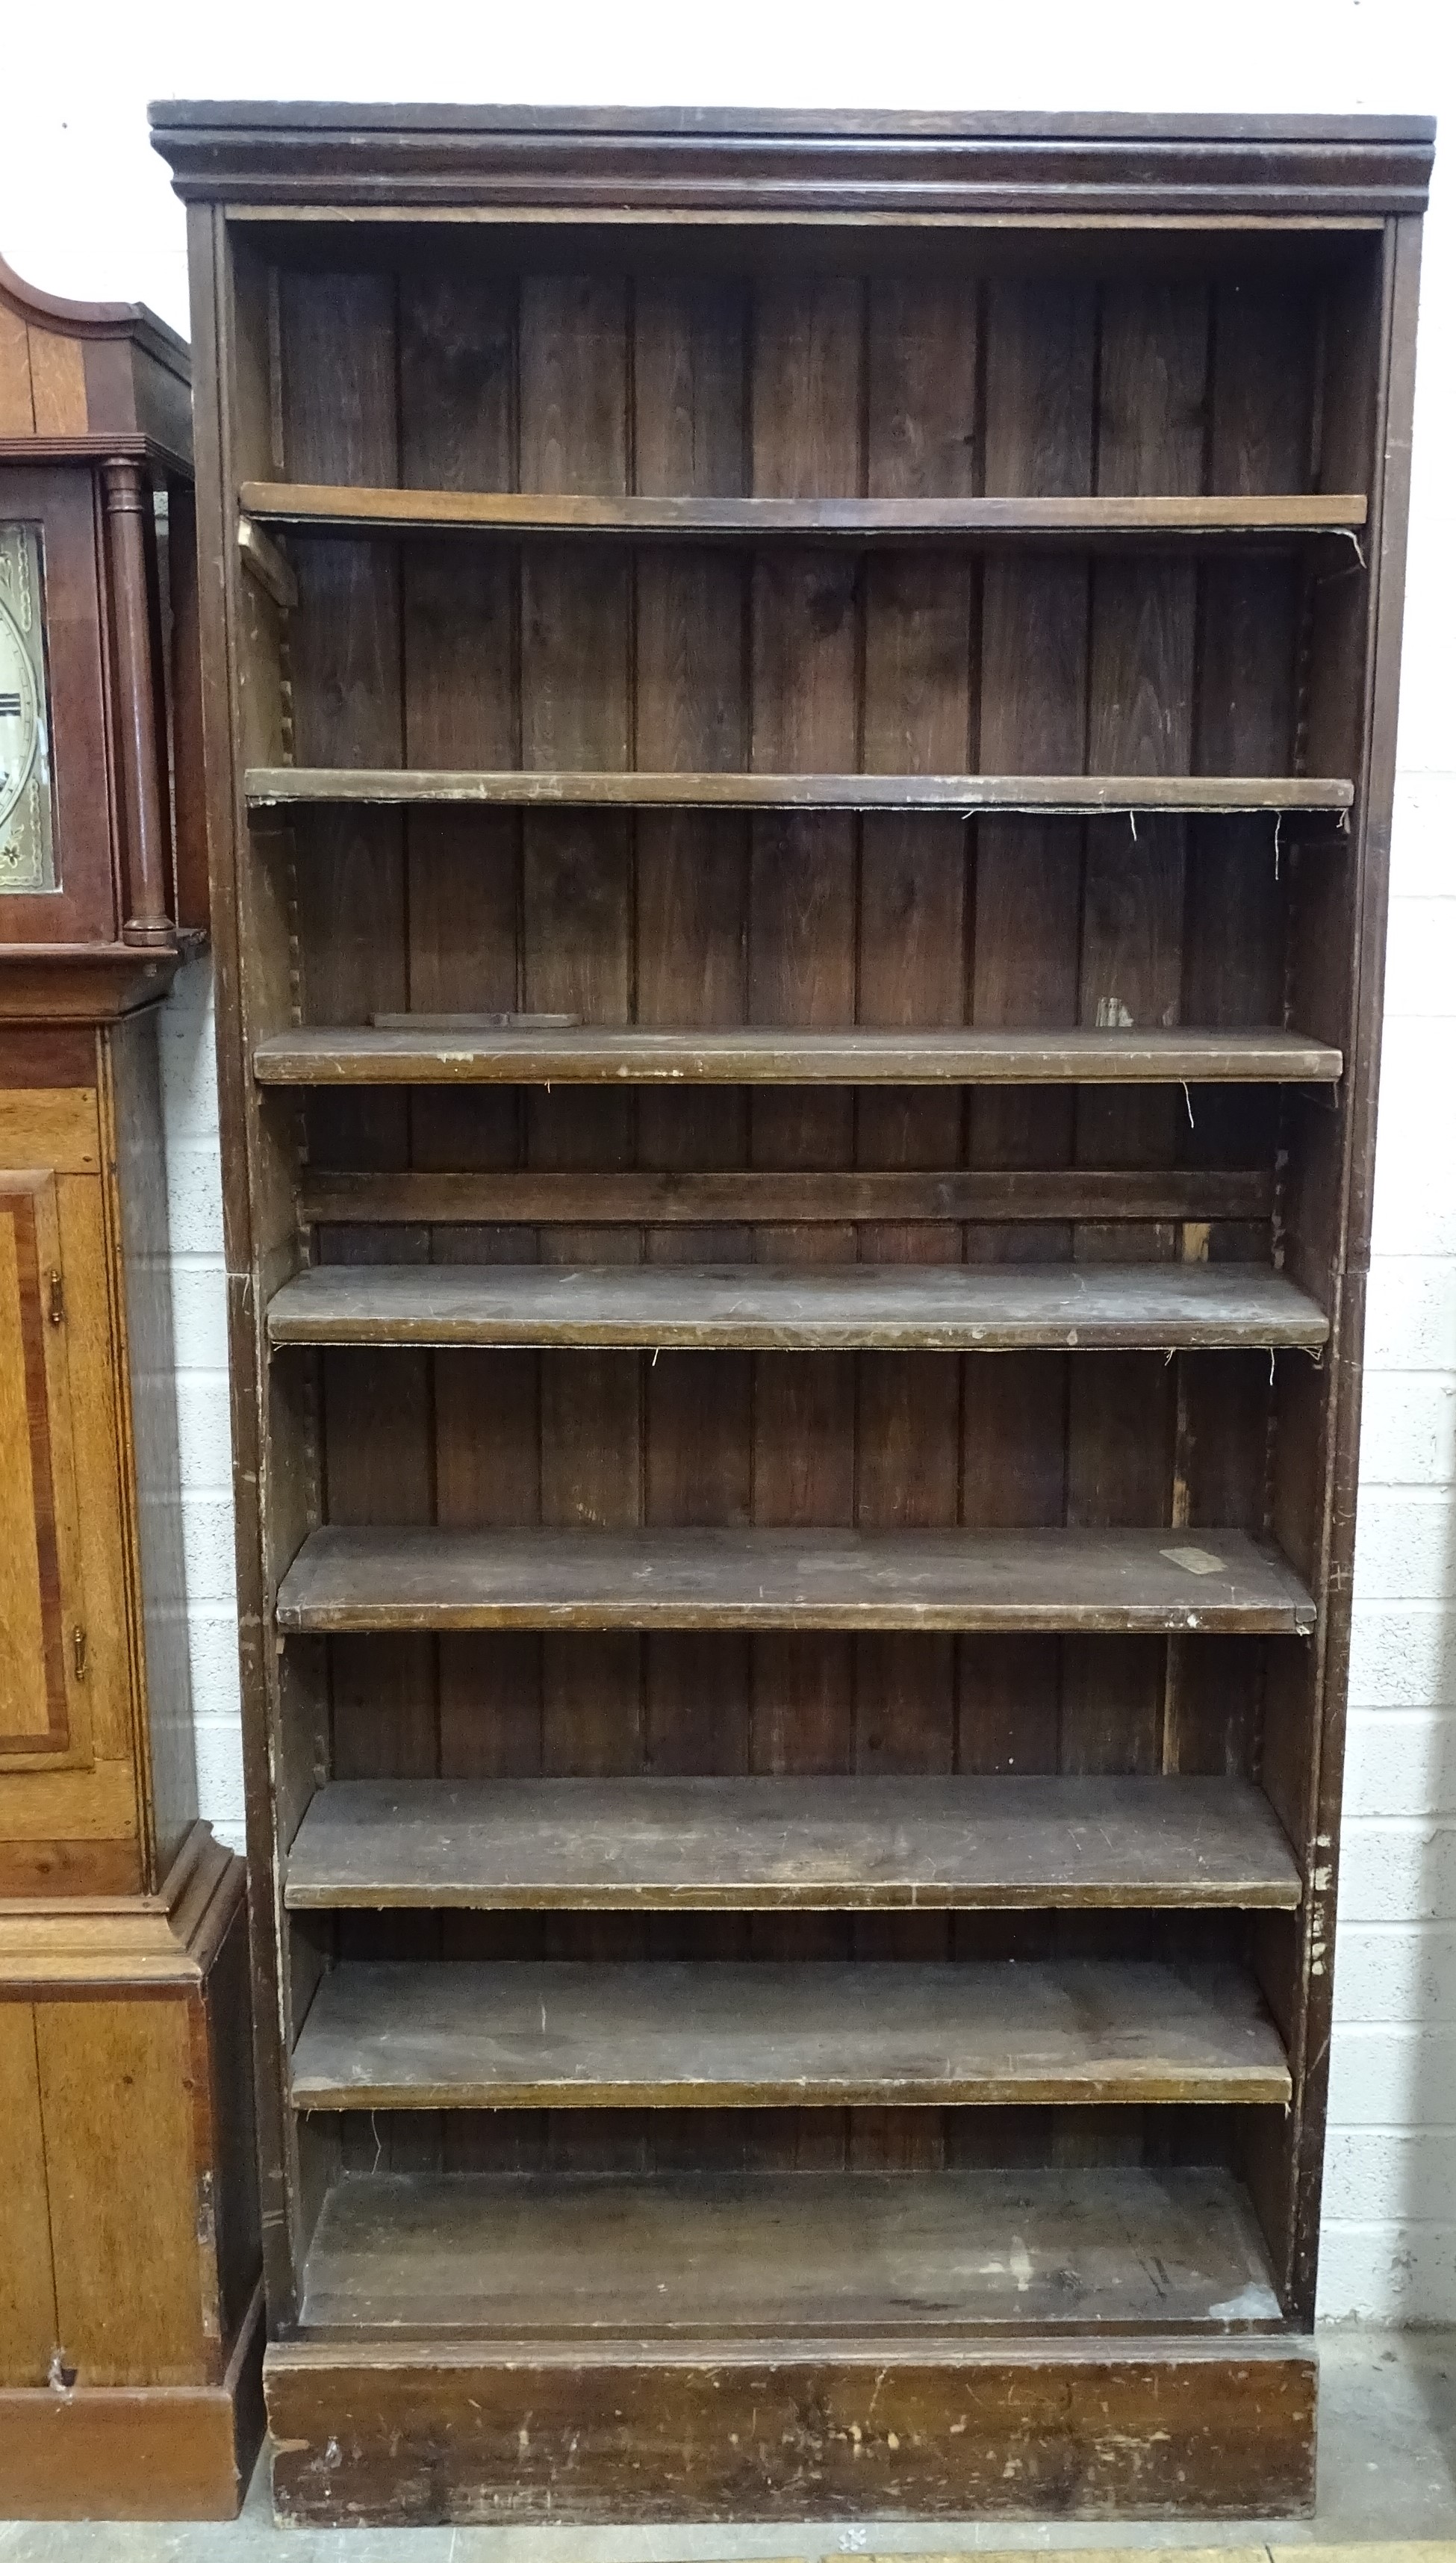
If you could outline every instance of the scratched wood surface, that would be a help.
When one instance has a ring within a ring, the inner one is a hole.
[[[396,1025],[303,1026],[266,1036],[255,1048],[255,1071],[262,1084],[303,1085],[467,1083],[526,1084],[668,1083],[875,1084],[987,1084],[1079,1085],[1103,1083],[1236,1084],[1331,1083],[1341,1076],[1342,1056],[1335,1046],[1271,1028],[1173,1031],[1162,1028],[1018,1030],[1005,1026],[935,1027],[704,1026],[564,1029],[556,1032],[506,1028],[494,1033],[404,1029]]]
[[[1251,2331],[1279,2319],[1266,2250],[1243,2193],[1225,2171],[1109,2166],[905,2179],[882,2173],[716,2174],[712,2179],[544,2176],[537,2182],[496,2178],[349,2177],[330,2195],[309,2255],[302,2320],[311,2333],[367,2326],[389,2337],[483,2331],[507,2338],[654,2333],[684,2339],[798,2330],[815,2337],[1042,2324],[1054,2330],[1161,2323]]]
[[[1253,1979],[1238,1969],[1103,1961],[931,1963],[858,1961],[628,1963],[624,1962],[381,1962],[340,1965],[323,1980],[295,2045],[290,2077],[294,2106],[306,2109],[637,2108],[908,2106],[1251,2102],[1283,2105],[1292,2089],[1284,2049]]]
[[[987,1270],[854,1265],[837,1271],[796,1266],[557,1267],[455,1264],[396,1268],[321,1267],[296,1276],[270,1302],[267,1329],[274,1346],[353,1343],[659,1348],[1005,1350],[1016,1348],[1316,1348],[1328,1338],[1329,1321],[1309,1296],[1279,1275],[1246,1266],[1183,1265],[1168,1269],[995,1267]]]
[[[447,1628],[569,1628],[625,1632],[640,1627],[788,1630],[1074,1630],[1161,1633],[1188,1629],[1251,1635],[1295,1635],[1314,1627],[1315,1604],[1277,1550],[1240,1532],[1204,1531],[1194,1536],[1150,1529],[854,1531],[816,1526],[624,1530],[575,1525],[489,1531],[330,1525],[310,1533],[277,1590],[277,1625],[287,1633],[400,1632]]]
[[[293,485],[249,481],[239,491],[242,508],[262,520],[304,530],[398,533],[452,527],[514,534],[529,532],[694,535],[772,535],[880,538],[900,543],[920,536],[939,546],[952,536],[1141,534],[1150,537],[1254,532],[1265,537],[1362,528],[1368,506],[1363,493],[1089,496],[1083,499],[1029,494],[1015,497],[884,493],[851,499],[637,493],[623,497],[443,488],[391,489]]]
[[[1152,1906],[1295,1907],[1301,1882],[1291,1848],[1261,1791],[1241,1778],[964,1778],[883,1773],[831,1778],[796,1776],[339,1781],[317,1791],[288,1855],[285,1900],[293,1910],[336,1907],[838,1908]]]
[[[1240,2332],[1227,2339],[1133,2326],[1130,2337],[975,2343],[960,2331],[918,2342],[789,2340],[661,2344],[465,2340],[286,2341],[270,2347],[266,2382],[275,2449],[273,2490],[279,2517],[290,2524],[470,2525],[509,2494],[512,2516],[592,2524],[629,2507],[634,2524],[758,2519],[943,2519],[949,2543],[968,2517],[1033,2518],[1306,2516],[1313,2509],[1317,2361],[1312,2342]]]

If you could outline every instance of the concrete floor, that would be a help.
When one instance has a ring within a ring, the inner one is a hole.
[[[1340,2563],[1356,2563],[1350,2548],[1364,2547],[1361,2563],[1456,2563],[1456,2333],[1338,2331],[1322,2335],[1319,2506],[1312,2520],[1098,2526],[1061,2522],[949,2526],[944,2523],[611,2529],[505,2527],[414,2530],[277,2531],[271,2520],[267,2462],[261,2464],[241,2519],[228,2526],[0,2524],[0,2563],[753,2563],[753,2558],[822,2558],[861,2554],[945,2558],[1051,2549],[1099,2549],[1099,2563],[1118,2551],[1178,2547],[1183,2563],[1199,2548],[1217,2563],[1270,2563],[1266,2548],[1299,2548],[1298,2563],[1317,2563],[1318,2549],[1342,2549]]]

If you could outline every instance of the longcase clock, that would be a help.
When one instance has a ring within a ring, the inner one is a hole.
[[[188,1665],[157,1038],[158,1013],[182,957],[205,933],[187,346],[141,307],[73,304],[35,293],[0,264],[0,2515],[231,2515],[259,2437],[260,2254],[253,2141],[244,1866],[198,1821]]]

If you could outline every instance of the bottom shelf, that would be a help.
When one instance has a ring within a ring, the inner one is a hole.
[[[265,2370],[279,2520],[314,2525],[1026,2518],[1294,2517],[1313,2508],[1317,2384],[1314,2344],[1282,2326],[1263,2242],[1244,2193],[1221,2171],[1086,2168],[1028,2172],[686,2174],[646,2178],[360,2175],[341,2178],[325,2201],[307,2267],[299,2333],[271,2345]]]
[[[1243,2189],[1223,2170],[1117,2166],[1019,2171],[690,2173],[643,2176],[345,2174],[327,2194],[306,2266],[300,2323],[310,2335],[362,2328],[394,2336],[456,2333],[494,2338],[869,2336],[921,2330],[1203,2328],[1212,2333],[1277,2326],[1282,2315],[1262,2235]]]

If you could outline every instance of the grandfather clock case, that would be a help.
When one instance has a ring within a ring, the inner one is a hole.
[[[181,958],[204,941],[207,913],[196,651],[196,561],[187,345],[141,307],[75,304],[34,292],[0,264],[0,2516],[231,2516],[260,2437],[261,2261],[253,2139],[245,1870],[198,1819],[187,1643],[158,1045],[159,1011]]]
[[[1288,2513],[1313,2503],[1317,2383],[1313,2329],[1418,250],[1432,133],[1420,120],[892,117],[199,103],[153,111],[189,211],[210,797],[275,2505],[301,2521]]]

